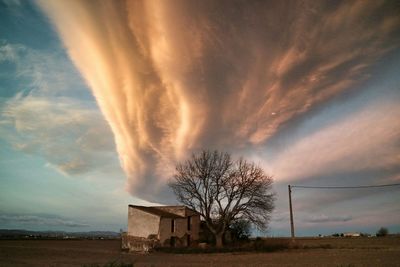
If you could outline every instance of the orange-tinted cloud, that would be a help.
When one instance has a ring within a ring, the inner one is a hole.
[[[218,1],[38,1],[41,8],[50,18],[61,38],[72,60],[87,82],[113,132],[122,167],[128,176],[128,189],[143,196],[163,186],[175,164],[193,150],[206,147],[234,150],[254,148],[264,143],[284,125],[304,113],[368,78],[368,68],[380,57],[397,46],[399,39],[394,33],[399,31],[400,18],[390,4],[377,1],[357,1],[340,4],[336,3],[308,1],[288,2],[247,2],[237,3]]]

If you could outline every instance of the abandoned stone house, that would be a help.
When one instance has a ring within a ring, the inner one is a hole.
[[[128,230],[122,241],[122,247],[134,251],[146,251],[156,246],[167,247],[178,247],[193,246],[197,244],[199,238],[200,222],[200,216],[197,212],[192,210],[185,206],[155,206],[149,207],[143,206],[129,205],[128,212]]]

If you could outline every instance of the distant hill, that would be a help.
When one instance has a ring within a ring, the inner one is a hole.
[[[120,233],[116,232],[108,231],[100,231],[78,232],[54,231],[34,231],[19,229],[0,229],[0,239],[115,239],[120,238]]]

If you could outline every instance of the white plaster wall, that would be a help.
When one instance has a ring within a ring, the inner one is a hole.
[[[155,235],[159,238],[159,233],[160,217],[134,208],[129,206],[128,215],[128,235],[131,236],[142,237],[147,238],[151,235]]]

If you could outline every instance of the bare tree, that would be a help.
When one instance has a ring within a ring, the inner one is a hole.
[[[216,151],[212,152],[208,151],[202,151],[201,153],[192,155],[190,159],[176,166],[176,172],[173,179],[169,184],[180,202],[186,205],[200,213],[210,231],[214,234],[217,247],[222,247],[223,235],[233,221],[238,219],[247,220],[260,229],[266,229],[274,206],[275,194],[270,192],[273,180],[271,176],[266,175],[264,171],[258,166],[241,158],[234,162],[229,154]]]

